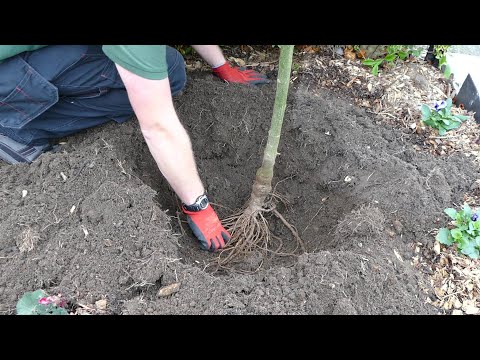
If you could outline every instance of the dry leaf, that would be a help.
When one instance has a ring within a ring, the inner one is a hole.
[[[448,259],[442,256],[443,257],[441,257],[439,262],[441,266],[447,266],[448,264]]]
[[[471,315],[478,314],[480,311],[480,309],[474,306],[469,306],[465,308],[465,312],[466,314]]]
[[[452,315],[463,315],[463,312],[460,310],[453,310],[452,313]]]
[[[302,50],[308,53],[316,53],[320,51],[320,48],[319,47],[315,47],[315,46],[310,45],[308,46],[307,46]]]
[[[107,301],[106,299],[102,299],[95,302],[96,309],[97,308],[99,310],[105,310],[107,306]]]
[[[403,259],[396,249],[393,250],[395,255],[400,262],[403,262]]]
[[[391,237],[393,238],[395,236],[395,232],[394,231],[390,229],[386,229],[386,233]]]
[[[441,288],[442,290],[442,291],[446,292],[448,289],[448,284],[446,283],[444,283]]]
[[[468,300],[464,300],[462,307],[462,310],[466,311],[467,308],[475,307],[475,301],[470,299],[466,299]]]
[[[354,60],[356,59],[356,55],[354,51],[348,47],[344,49],[344,57],[348,59],[349,60]]]
[[[460,300],[456,299],[454,303],[454,307],[457,309],[460,309],[462,306],[462,304]]]
[[[366,50],[364,49],[359,49],[361,50],[357,52],[357,57],[361,59],[366,59]]]
[[[434,248],[435,253],[438,255],[439,255],[441,250],[440,245],[441,244],[437,241],[435,241]]]
[[[180,283],[178,282],[164,287],[159,290],[157,296],[161,297],[165,297],[170,295],[178,291],[180,286]]]
[[[434,290],[435,293],[438,298],[443,298],[445,296],[445,292],[441,289],[437,287]]]
[[[235,62],[237,66],[244,67],[246,64],[244,60],[239,58],[231,57],[230,56],[229,60]]]

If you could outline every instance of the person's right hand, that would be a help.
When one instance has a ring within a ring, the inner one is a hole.
[[[191,229],[200,242],[202,249],[206,250],[213,251],[223,248],[228,241],[230,240],[231,236],[227,230],[225,230],[211,204],[209,204],[205,209],[198,211],[188,211],[182,205],[182,210],[187,216],[187,221]]]

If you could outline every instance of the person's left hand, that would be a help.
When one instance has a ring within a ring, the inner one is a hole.
[[[227,61],[225,64],[216,68],[212,69],[213,73],[223,80],[229,82],[254,85],[267,83],[271,82],[269,81],[266,76],[253,70],[247,70],[246,68],[233,66]]]

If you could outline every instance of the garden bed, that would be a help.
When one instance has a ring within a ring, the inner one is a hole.
[[[79,313],[126,314],[436,314],[440,310],[430,304],[436,300],[435,288],[421,263],[436,261],[433,254],[435,230],[447,222],[442,210],[462,202],[475,186],[479,173],[474,158],[462,150],[439,153],[428,149],[427,132],[418,133],[410,127],[391,123],[368,107],[361,107],[344,92],[317,81],[318,71],[310,75],[300,69],[291,89],[274,177],[275,189],[287,200],[277,208],[289,222],[294,224],[306,244],[307,253],[297,256],[268,256],[261,271],[252,273],[214,272],[209,265],[216,255],[200,250],[179,209],[179,202],[156,167],[135,120],[119,125],[111,124],[68,138],[62,152],[44,155],[32,164],[11,166],[0,162],[1,187],[0,197],[0,311],[13,314],[16,302],[23,293],[41,288],[52,295],[60,292],[68,299],[71,311]],[[250,193],[255,172],[260,163],[271,118],[275,89],[274,83],[257,88],[223,83],[209,73],[196,70],[189,72],[189,81],[184,94],[174,101],[179,115],[190,134],[201,177],[221,217],[244,204]],[[270,219],[272,233],[283,241],[283,251],[288,252],[294,242],[288,229],[277,219]],[[178,291],[166,297],[158,297],[159,288],[179,282]],[[245,263],[245,270],[255,270],[257,260],[254,256]],[[106,307],[96,308],[95,302],[106,299]]]

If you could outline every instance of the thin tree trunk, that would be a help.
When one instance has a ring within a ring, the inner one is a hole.
[[[294,45],[280,45],[279,70],[277,80],[277,86],[274,107],[270,129],[261,167],[256,171],[256,180],[253,186],[252,195],[249,206],[255,207],[262,206],[266,197],[271,191],[274,168],[284,117],[287,101],[293,55]]]

